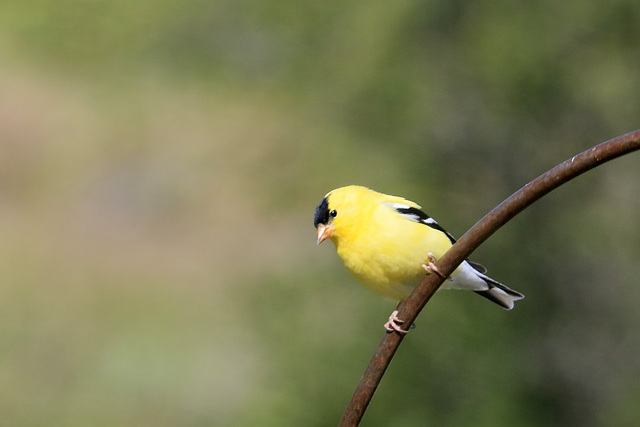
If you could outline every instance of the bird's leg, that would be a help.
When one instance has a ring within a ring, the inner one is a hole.
[[[422,266],[427,272],[428,275],[432,272],[444,279],[445,277],[439,270],[435,264],[436,259],[433,253],[429,251],[428,256],[428,264],[423,264]]]
[[[402,335],[407,334],[405,333],[409,332],[403,329],[399,326],[405,322],[397,317],[398,311],[396,308],[389,317],[388,322],[384,324],[385,329],[389,332],[396,332]]]

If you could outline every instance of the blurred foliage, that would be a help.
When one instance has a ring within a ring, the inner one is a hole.
[[[393,305],[361,289],[343,270],[329,243],[317,248],[311,223],[314,207],[328,190],[353,182],[413,199],[457,236],[524,183],[579,151],[640,126],[640,6],[632,0],[581,2],[445,1],[367,2],[143,0],[4,0],[0,5],[0,161],[0,412],[6,425],[150,425],[323,426],[336,424],[381,334],[381,325]],[[512,313],[499,310],[471,294],[443,291],[431,302],[394,360],[366,415],[364,426],[637,425],[640,415],[640,335],[638,331],[640,172],[635,154],[602,167],[566,185],[523,213],[478,250],[474,258],[489,266],[493,276],[528,295]]]

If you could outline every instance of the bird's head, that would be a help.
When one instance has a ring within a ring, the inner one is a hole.
[[[372,194],[377,194],[365,187],[357,186],[349,186],[336,189],[328,193],[322,200],[316,209],[314,219],[314,225],[317,229],[317,243],[319,244],[330,237],[336,244],[341,237],[347,237],[357,229],[361,219],[366,215],[368,208],[373,205],[368,202]]]

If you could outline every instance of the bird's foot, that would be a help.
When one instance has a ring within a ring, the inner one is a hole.
[[[399,326],[405,322],[397,317],[398,310],[394,310],[389,317],[388,322],[384,324],[385,329],[389,332],[396,332],[402,335],[407,334],[405,333],[409,332],[403,329]]]
[[[427,270],[427,274],[434,273],[440,277],[444,279],[445,277],[439,270],[435,264],[436,259],[433,253],[429,252],[428,255],[428,263],[422,265],[423,269]]]

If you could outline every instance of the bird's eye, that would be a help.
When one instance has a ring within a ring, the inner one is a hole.
[[[330,216],[335,217],[337,216],[337,212],[336,210],[332,210],[331,212],[330,210]]]

